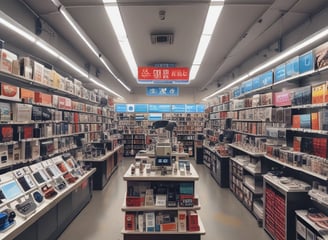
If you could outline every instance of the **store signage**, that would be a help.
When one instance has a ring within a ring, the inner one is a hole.
[[[167,113],[171,112],[171,105],[169,104],[149,104],[148,107],[148,111],[151,113]]]
[[[144,67],[138,67],[138,80],[141,81],[154,81],[159,82],[169,80],[171,80],[187,82],[189,81],[189,68],[183,67],[177,68],[179,67],[167,67],[169,68],[161,67],[157,67],[148,66]]]
[[[172,113],[184,113],[185,111],[185,104],[173,104],[172,106],[171,104],[171,109]]]
[[[179,96],[179,88],[177,87],[148,87],[147,86],[146,91],[147,96],[157,96],[155,97],[162,96],[168,97],[171,96]]]
[[[205,112],[205,105],[203,104],[151,104],[115,104],[115,111],[119,113],[171,113],[169,112],[176,113],[201,113]]]
[[[146,104],[135,104],[134,108],[136,113],[147,113],[148,111],[148,105]]]

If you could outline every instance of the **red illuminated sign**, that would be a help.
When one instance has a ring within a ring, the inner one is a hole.
[[[138,67],[138,80],[142,80],[143,81],[148,80],[152,81],[157,80],[159,81],[164,80],[171,80],[188,81],[189,79],[189,68],[183,67],[179,68],[171,67],[167,68],[159,67]]]

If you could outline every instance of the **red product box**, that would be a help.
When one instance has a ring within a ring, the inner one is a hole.
[[[198,215],[196,211],[189,211],[187,217],[187,230],[190,231],[199,231],[200,229],[198,221]]]
[[[292,127],[295,128],[300,128],[300,115],[293,115],[292,118]]]
[[[135,214],[131,213],[126,213],[125,216],[125,230],[127,230],[134,231],[135,229]]]
[[[144,202],[144,197],[139,197],[127,196],[126,199],[126,206],[130,207],[132,206],[136,207],[143,206]]]
[[[13,128],[11,126],[5,125],[7,126],[1,126],[0,129],[0,141],[4,142],[8,142],[13,140]]]
[[[64,97],[58,96],[58,108],[61,109],[65,109],[66,103],[66,98]]]
[[[15,100],[20,100],[19,95],[19,87],[14,86],[6,83],[1,83],[0,82],[1,86],[0,98],[4,99]]]
[[[23,126],[24,138],[24,139],[28,139],[33,138],[33,128],[34,130],[33,126]]]
[[[39,92],[35,92],[35,102],[41,104],[41,105],[52,106],[52,95]]]
[[[34,103],[35,101],[35,92],[31,90],[23,88],[21,88],[20,91],[20,97],[24,103]]]

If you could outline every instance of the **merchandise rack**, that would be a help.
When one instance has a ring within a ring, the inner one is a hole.
[[[182,182],[187,182],[192,183],[195,187],[195,182],[200,178],[192,165],[190,165],[190,173],[185,173],[183,176],[178,169],[175,174],[173,169],[171,173],[166,175],[162,175],[158,172],[146,173],[146,170],[141,174],[139,168],[136,168],[134,174],[131,174],[132,164],[122,178],[126,181],[128,185],[130,183],[141,184],[145,182],[150,183],[162,182],[176,185]],[[134,230],[126,230],[123,228],[122,232],[124,240],[135,240],[139,239],[148,240],[154,239],[163,240],[171,239],[169,240],[201,240],[201,235],[205,235],[205,230],[202,222],[199,215],[198,218],[199,231],[171,231],[149,232]],[[152,206],[144,206],[126,207],[126,202],[125,200],[122,207],[122,211],[126,214],[127,213],[148,212],[177,212],[180,210],[188,210],[195,211],[201,209],[199,204],[192,207],[183,207],[179,206],[175,207],[157,206],[155,204]]]

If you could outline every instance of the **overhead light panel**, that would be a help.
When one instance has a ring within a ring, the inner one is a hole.
[[[116,0],[103,0],[104,6],[108,17],[110,21],[116,35],[117,39],[122,51],[125,58],[127,62],[131,72],[135,79],[137,79],[137,66],[133,52],[128,39],[124,25],[117,2]]]
[[[68,58],[62,53],[56,49],[40,38],[36,36],[24,27],[9,17],[4,13],[0,10],[0,24],[11,30],[17,34],[32,42],[42,50],[44,51],[53,57],[57,58],[58,59],[76,72],[77,72],[80,77],[83,77],[93,82],[105,90],[121,98],[124,98],[118,94],[104,85],[100,83],[96,80],[90,77],[86,71]]]
[[[195,79],[206,52],[212,36],[218,19],[222,11],[223,7],[224,0],[212,0],[208,9],[208,10],[203,28],[199,43],[198,44],[196,52],[191,68],[192,71],[193,69],[193,74],[190,74],[190,80],[194,80]],[[221,3],[220,5],[216,5],[215,3]]]
[[[11,21],[6,20],[4,15],[6,15],[1,12],[0,23],[12,31],[16,33],[22,37],[30,41],[31,42],[35,42],[36,40],[36,38],[34,37],[29,33],[23,30],[16,22],[16,24],[9,22]]]
[[[54,4],[58,7],[59,11],[64,17],[65,19],[81,39],[94,54],[98,57],[105,67],[118,82],[126,89],[130,92],[131,92],[131,90],[127,85],[123,83],[120,79],[107,64],[107,60],[104,59],[102,54],[95,45],[89,38],[87,35],[80,27],[75,21],[65,8],[60,2],[59,0],[52,0],[53,4]]]
[[[296,54],[305,48],[309,48],[310,47],[317,42],[324,39],[324,38],[328,38],[328,27],[327,27],[311,35],[302,41],[298,43],[287,49],[280,54],[272,58],[263,64],[253,69],[246,74],[231,83],[208,96],[203,99],[205,101],[233,86],[234,86],[242,81],[246,80],[246,79],[254,76],[257,74],[275,66],[284,60],[288,60],[286,59],[292,57]]]
[[[97,49],[93,46],[92,45],[91,40],[88,40],[86,34],[80,30],[78,24],[76,24],[74,20],[71,16],[62,5],[59,9],[59,10],[62,14],[66,20],[78,35],[88,47],[97,57],[99,57],[99,53]]]

